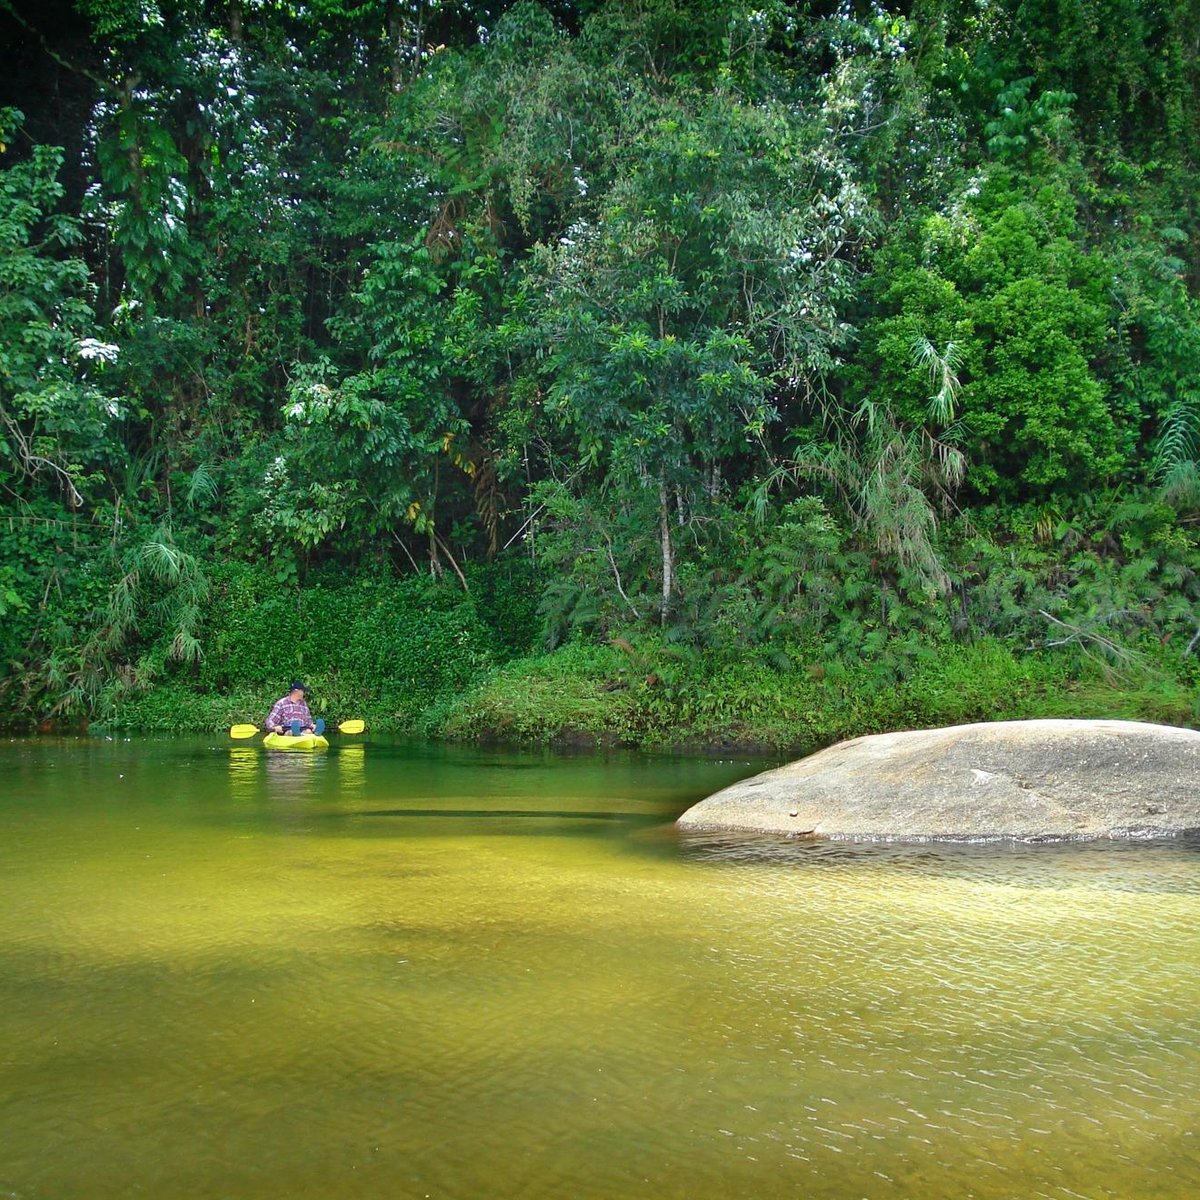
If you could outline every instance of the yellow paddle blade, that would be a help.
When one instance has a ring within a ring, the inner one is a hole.
[[[337,726],[339,733],[352,734],[362,733],[365,729],[365,722],[361,719],[352,719],[343,722]]]
[[[234,739],[246,739],[254,736],[261,731],[258,726],[250,724],[237,724],[232,727],[229,732],[230,737]]]

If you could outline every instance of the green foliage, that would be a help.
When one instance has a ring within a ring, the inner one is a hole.
[[[50,486],[73,510],[83,505],[96,467],[111,453],[110,430],[122,411],[118,402],[100,388],[97,379],[118,354],[118,347],[99,338],[84,260],[68,256],[83,236],[78,222],[54,210],[64,194],[58,178],[63,153],[51,147],[35,146],[27,159],[0,163],[0,484],[23,492],[33,485]],[[24,117],[14,109],[0,110],[0,147],[7,147]]]
[[[540,580],[529,559],[507,558],[500,562],[473,565],[468,572],[470,592],[478,617],[490,629],[498,662],[524,655],[533,651],[540,627],[537,608]]]
[[[1078,98],[1071,91],[1047,90],[1031,99],[1029,95],[1036,79],[1030,76],[1014,81],[1003,88],[997,98],[997,115],[985,125],[988,148],[998,160],[1035,158],[1034,150],[1051,151],[1070,129],[1070,105]]]
[[[551,655],[521,660],[489,677],[483,685],[447,699],[428,714],[427,725],[430,731],[457,738],[496,738],[528,742],[548,742],[563,734],[611,742],[621,740],[623,726],[622,717],[634,704],[633,696],[608,686],[614,679],[619,682],[624,658],[618,649],[574,642]]]
[[[522,436],[539,435],[554,448],[550,479],[531,501],[552,519],[552,535],[543,551],[552,567],[575,563],[550,583],[545,598],[550,641],[623,611],[670,626],[691,599],[680,591],[713,524],[724,518],[728,487],[766,463],[768,428],[795,395],[814,396],[845,332],[836,315],[854,274],[848,253],[870,219],[868,207],[847,160],[815,142],[810,125],[795,123],[781,104],[749,104],[731,90],[693,91],[685,84],[665,96],[648,83],[619,82],[606,67],[590,67],[594,88],[630,92],[576,159],[581,189],[576,218],[553,242],[535,247],[525,285],[529,300],[512,329],[512,350],[522,355],[525,370],[511,400],[535,405],[536,421],[520,424]]]
[[[533,542],[541,574],[544,578],[539,610],[543,623],[543,642],[550,650],[579,633],[605,633],[653,611],[656,603],[653,567],[658,552],[654,529],[659,498],[645,489],[583,500],[562,484],[545,482],[532,494],[535,505]]]
[[[1008,464],[1023,463],[1018,477],[1036,489],[1093,484],[1113,476],[1122,466],[1112,414],[1104,403],[1104,389],[1088,368],[1089,351],[1098,351],[1103,331],[1097,310],[1088,308],[1069,288],[1026,278],[999,291],[986,309],[987,335],[992,343],[965,406],[966,419],[986,446],[993,472],[1008,475]]]
[[[869,664],[843,663],[843,670],[782,670],[755,657],[719,664],[708,657],[686,655],[662,641],[617,642],[604,648],[573,643],[551,655],[517,661],[429,713],[432,731],[455,738],[687,747],[724,747],[803,754],[863,733],[1035,716],[1074,716],[1186,720],[1192,713],[1184,689],[1115,688],[1100,675],[1080,671],[1078,662],[1052,653],[1017,652],[995,639],[933,648],[901,679],[881,687]]]
[[[264,520],[275,536],[312,548],[348,526],[364,535],[380,534],[406,521],[419,533],[433,530],[442,464],[471,473],[475,467],[452,452],[454,439],[467,428],[445,385],[444,308],[437,299],[442,286],[426,250],[418,244],[376,246],[376,259],[356,300],[367,319],[355,326],[354,337],[366,337],[369,368],[341,377],[329,359],[295,369],[285,413],[285,455],[274,464],[263,485]],[[348,328],[348,321],[339,319],[334,328]]]
[[[267,569],[231,562],[212,571],[212,600],[206,607],[202,662],[185,676],[188,690],[211,708],[205,697],[257,695],[261,710],[242,715],[241,720],[258,721],[292,678],[301,674],[312,689],[313,708],[340,716],[368,716],[377,727],[408,725],[440,695],[466,688],[495,663],[494,636],[477,614],[473,599],[460,590],[421,579],[398,580],[365,573],[350,581],[313,578],[305,586],[280,585]],[[129,699],[116,708],[115,724],[138,725],[151,712],[141,700]]]
[[[504,724],[522,736],[553,737],[579,717],[601,739],[638,742],[751,728],[772,744],[990,711],[1070,709],[1181,713],[1200,674],[1194,521],[1200,513],[1200,236],[1194,174],[1200,143],[1192,13],[1179,1],[922,0],[903,6],[669,1],[423,5],[338,0],[250,7],[79,0],[79,25],[56,31],[28,5],[31,119],[0,116],[0,697],[16,721],[69,713],[169,725],[180,707],[221,722],[267,703],[297,670],[314,680],[323,702],[394,723],[457,721],[463,733]],[[494,672],[535,644],[563,651],[555,660]],[[492,698],[456,718],[455,694]]]
[[[1187,265],[1179,255],[1185,251],[1186,233],[1172,225],[1161,229],[1149,228],[1123,239],[1115,250],[1115,282],[1120,304],[1114,371],[1115,386],[1126,398],[1126,406],[1158,433],[1147,461],[1150,477],[1194,511],[1196,498],[1182,485],[1193,471],[1200,452],[1200,308],[1185,279]]]
[[[910,352],[915,337],[954,342],[959,369],[962,448],[968,465],[967,481],[977,492],[1013,498],[1098,486],[1132,466],[1126,455],[1138,415],[1125,398],[1115,403],[1097,368],[1118,315],[1111,305],[1112,268],[1097,254],[1084,250],[1076,239],[1075,200],[1060,182],[1046,184],[1031,198],[1019,191],[1018,181],[1006,171],[992,171],[951,216],[929,216],[914,230],[896,230],[901,240],[882,256],[884,314],[867,322],[862,366],[848,375],[849,386],[867,388],[873,402],[913,420],[926,401]]]
[[[123,694],[151,687],[180,664],[196,666],[204,655],[198,634],[208,598],[208,581],[195,556],[182,547],[168,523],[141,528],[133,520],[123,540],[119,521],[106,538],[91,523],[58,519],[51,504],[28,505],[0,531],[0,545],[20,565],[9,573],[18,599],[0,642],[9,670],[0,681],[0,696],[12,722],[47,719],[82,720],[105,713]]]

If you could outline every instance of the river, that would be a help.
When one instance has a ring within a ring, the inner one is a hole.
[[[426,746],[373,737],[313,755],[283,754],[216,738],[91,738],[0,741],[0,1199],[465,1200],[469,1198],[919,1200],[1054,1198],[1189,1200],[1200,1192],[1200,850],[1196,843],[992,847],[841,845],[677,835],[671,822],[692,801],[767,764],[633,755],[562,755]]]

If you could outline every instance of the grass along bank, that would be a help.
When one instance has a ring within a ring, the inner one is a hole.
[[[984,721],[1041,717],[1115,718],[1191,726],[1199,724],[1193,688],[1153,671],[1117,674],[1067,652],[1014,650],[996,640],[935,646],[908,663],[831,660],[783,669],[758,657],[730,660],[679,649],[651,639],[602,644],[572,643],[551,653],[518,658],[481,673],[465,685],[461,676],[444,680],[441,689],[413,690],[328,669],[309,674],[313,709],[332,721],[361,716],[375,732],[406,732],[437,739],[504,742],[520,745],[620,746],[701,751],[744,750],[799,755],[860,734]],[[238,722],[260,720],[280,688],[250,683],[208,691],[181,677],[125,697],[102,728],[133,730],[222,730]]]
[[[833,661],[784,670],[761,659],[719,662],[649,641],[634,644],[621,640],[604,646],[571,645],[553,653],[512,661],[466,692],[442,700],[425,715],[424,731],[444,738],[719,750],[737,748],[804,754],[849,737],[897,729],[926,728],[978,721],[1048,717],[1109,718],[1193,725],[1198,715],[1190,688],[1147,669],[1141,678],[1115,673],[1069,653],[1013,650],[996,640],[936,646],[907,664]]]

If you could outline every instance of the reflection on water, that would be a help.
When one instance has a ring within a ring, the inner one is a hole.
[[[269,796],[280,798],[310,798],[327,790],[328,775],[342,796],[361,791],[364,785],[366,749],[362,743],[344,745],[331,750],[303,751],[270,750],[257,743],[250,745],[232,745],[228,749],[230,794],[236,800],[260,799]]]
[[[1075,842],[959,844],[943,841],[910,844],[794,839],[776,836],[689,830],[678,835],[681,848],[696,861],[734,865],[762,863],[817,869],[847,864],[884,865],[892,872],[914,872],[924,878],[933,873],[967,874],[977,879],[993,875],[1010,884],[1019,876],[1026,887],[1040,888],[1157,891],[1181,889],[1192,893],[1200,889],[1200,876],[1185,869],[1192,858],[1200,868],[1200,838],[1193,834],[1152,843],[1144,841],[1108,842],[1097,840]],[[1164,863],[1179,861],[1185,868],[1179,872],[1163,872]]]
[[[363,744],[357,743],[340,747],[336,752],[335,763],[338,773],[339,786],[343,795],[361,793],[365,784],[365,769],[366,749]]]
[[[259,747],[236,745],[229,748],[230,786],[230,795],[236,801],[252,801],[257,798],[259,790],[259,777],[263,754]]]
[[[691,802],[759,766],[617,756],[561,759],[372,742],[294,755],[180,739],[150,743],[10,742],[0,752],[0,1197],[351,1197],[806,1197],[829,1198],[1192,1197],[1200,1186],[1200,920],[1200,847],[1195,843],[1039,847],[869,846],[675,834],[670,820]]]

